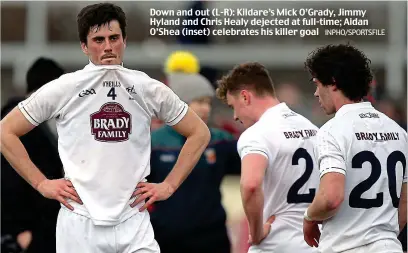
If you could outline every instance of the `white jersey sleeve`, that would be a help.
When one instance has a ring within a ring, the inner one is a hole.
[[[237,146],[238,152],[242,160],[247,154],[260,154],[264,156],[268,159],[269,159],[268,154],[269,153],[267,149],[266,145],[259,135],[260,134],[251,134],[251,129],[249,129],[243,133],[239,138]]]
[[[69,84],[71,83],[67,77],[69,75],[64,75],[48,83],[39,89],[24,101],[20,102],[18,107],[23,114],[33,125],[37,126],[43,122],[48,120],[56,116],[64,106],[71,97],[74,86]]]
[[[320,178],[327,173],[331,172],[335,172],[340,173],[346,175],[346,163],[344,155],[342,152],[338,142],[332,134],[326,130],[320,129],[317,134],[317,138],[315,148],[316,160],[318,163],[318,167],[320,170]]]
[[[144,95],[148,105],[152,111],[155,116],[166,123],[167,125],[172,126],[178,123],[186,114],[188,109],[188,105],[184,102],[168,87],[164,84],[156,80],[151,79],[151,83],[144,87]]]

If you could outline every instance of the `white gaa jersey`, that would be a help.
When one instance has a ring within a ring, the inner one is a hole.
[[[341,173],[345,175],[345,190],[344,201],[335,216],[327,220],[323,223],[319,249],[323,253],[340,252],[362,246],[383,239],[391,239],[398,243],[397,236],[399,231],[398,220],[398,204],[402,183],[406,181],[407,134],[399,125],[382,113],[374,109],[369,101],[360,103],[344,105],[339,109],[334,118],[329,121],[319,130],[315,154],[319,165],[321,177],[328,173]]]
[[[132,209],[129,205],[134,201],[129,200],[137,184],[150,174],[150,154],[151,150],[150,127],[151,119],[154,115],[170,125],[176,124],[184,117],[189,107],[183,102],[165,85],[149,77],[145,73],[125,68],[119,65],[110,65],[96,66],[91,63],[83,69],[72,73],[66,74],[42,87],[19,105],[20,110],[33,125],[37,125],[51,118],[55,118],[57,123],[59,153],[63,164],[66,178],[70,178],[84,205],[79,205],[71,201],[76,213],[90,217],[96,225],[116,225],[138,212],[138,206]]]
[[[250,251],[264,250],[270,252],[317,252],[315,248],[309,247],[304,240],[303,231],[303,215],[305,210],[312,201],[316,193],[319,179],[318,173],[314,160],[314,141],[318,128],[304,117],[294,112],[284,103],[281,103],[268,109],[255,124],[247,129],[240,137],[238,143],[238,151],[242,160],[247,154],[263,154],[268,160],[268,166],[263,180],[264,203],[263,217],[264,223],[272,215],[276,215],[276,219],[273,224],[269,236],[258,246],[252,246]]]

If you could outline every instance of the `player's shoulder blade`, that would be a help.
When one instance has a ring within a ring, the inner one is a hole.
[[[330,119],[320,127],[321,132],[322,131],[326,131],[329,132],[334,129],[336,125],[337,126],[339,125],[336,123],[342,122],[337,118],[332,118]]]
[[[283,104],[280,111],[280,112],[278,116],[279,117],[282,124],[286,124],[295,125],[301,128],[303,127],[310,126],[308,127],[313,126],[317,128],[310,120],[290,108],[284,103]]]
[[[259,133],[256,128],[256,126],[258,122],[256,123],[250,127],[244,130],[241,134],[238,141],[241,142],[245,141],[245,140],[249,139],[255,135],[259,134]]]

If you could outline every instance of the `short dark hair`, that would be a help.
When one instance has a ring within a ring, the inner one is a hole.
[[[223,76],[220,80],[217,81],[218,87],[216,91],[217,98],[218,98],[226,102],[227,92],[233,93],[239,91],[243,89],[250,89],[254,91],[256,95],[260,96],[269,95],[275,96],[275,91],[273,82],[271,78],[267,69],[261,64],[257,62],[250,62],[235,66],[228,74]]]
[[[119,6],[109,3],[100,3],[98,4],[88,5],[81,10],[78,15],[77,18],[78,31],[80,42],[87,44],[87,36],[91,28],[95,27],[95,26],[99,27],[103,25],[107,24],[113,20],[118,20],[122,33],[123,38],[126,38],[126,16],[123,10]]]
[[[348,98],[353,101],[357,101],[362,99],[368,94],[373,77],[370,67],[371,62],[362,51],[361,51],[349,44],[341,44],[337,45],[328,45],[318,48],[310,54],[305,63],[305,66],[312,76],[318,79],[324,86],[331,85],[335,85]]]
[[[27,72],[26,77],[27,89],[27,93],[30,93],[40,88],[47,83],[53,80],[58,78],[64,74],[64,70],[58,63],[51,59],[40,57],[33,63]]]

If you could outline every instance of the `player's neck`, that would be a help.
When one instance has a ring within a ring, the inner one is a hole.
[[[361,100],[355,101],[351,100],[344,96],[341,96],[334,100],[334,107],[335,105],[336,112],[343,106],[348,104],[352,104],[364,102]]]
[[[254,116],[256,117],[256,121],[258,121],[265,112],[272,107],[273,107],[279,104],[280,102],[277,98],[271,97],[267,97],[263,98],[257,98],[257,105],[255,110],[254,111]]]

